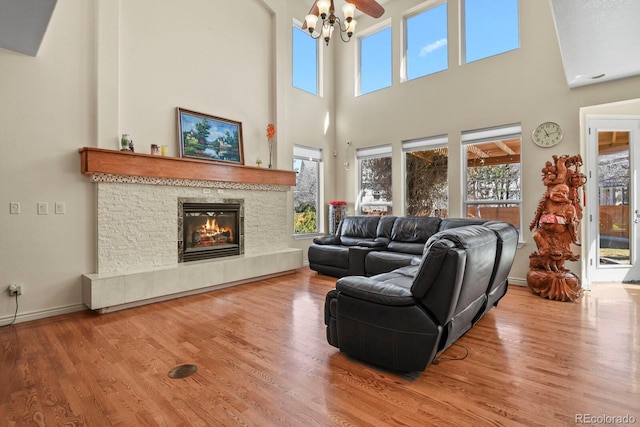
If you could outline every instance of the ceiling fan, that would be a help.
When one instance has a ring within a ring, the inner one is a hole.
[[[309,13],[306,17],[302,29],[307,29],[312,37],[317,39],[322,36],[327,46],[336,25],[340,32],[341,39],[345,42],[348,42],[353,34],[357,21],[353,18],[356,9],[374,18],[378,18],[383,15],[385,10],[376,0],[345,0],[345,4],[342,8],[344,15],[342,23],[340,18],[335,16],[334,0],[316,0],[313,5]],[[316,30],[319,18],[321,21],[321,30],[314,37],[314,31]],[[343,34],[347,34],[347,39],[343,38]]]

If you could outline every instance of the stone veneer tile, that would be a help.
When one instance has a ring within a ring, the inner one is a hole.
[[[174,181],[169,185],[159,185],[163,180],[150,186],[150,182],[131,181],[124,179],[120,181],[98,181],[98,273],[126,272],[170,265],[177,263],[178,198],[205,198],[214,202],[221,202],[225,199],[243,199],[245,206],[245,255],[253,255],[271,253],[288,248],[292,228],[285,219],[289,217],[287,207],[287,192],[291,187],[275,186],[222,186],[217,190],[211,189],[205,194],[200,186],[177,186]],[[208,182],[209,187],[219,184]]]

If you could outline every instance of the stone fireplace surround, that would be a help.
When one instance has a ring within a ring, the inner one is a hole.
[[[97,186],[97,272],[82,276],[83,303],[91,309],[106,312],[244,283],[267,277],[289,273],[302,266],[302,250],[288,247],[287,242],[292,232],[283,218],[287,218],[287,193],[292,188],[287,185],[261,184],[106,174],[85,168],[83,158],[83,171]],[[243,255],[184,263],[178,263],[178,199],[185,198],[206,199],[218,204],[225,199],[242,199],[244,203],[244,227],[245,251]]]

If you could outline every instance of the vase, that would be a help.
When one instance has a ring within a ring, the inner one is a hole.
[[[268,168],[272,169],[272,158],[273,144],[273,140],[271,139],[269,139],[269,161]]]

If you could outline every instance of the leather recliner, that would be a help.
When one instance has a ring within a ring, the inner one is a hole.
[[[516,228],[504,222],[488,225],[472,225],[438,232],[428,240],[419,263],[370,277],[343,277],[337,281],[336,288],[328,293],[325,302],[325,320],[328,342],[352,357],[393,370],[402,371],[421,371],[477,322],[506,293],[506,276],[513,262],[517,233]],[[501,242],[503,236],[508,243]]]

